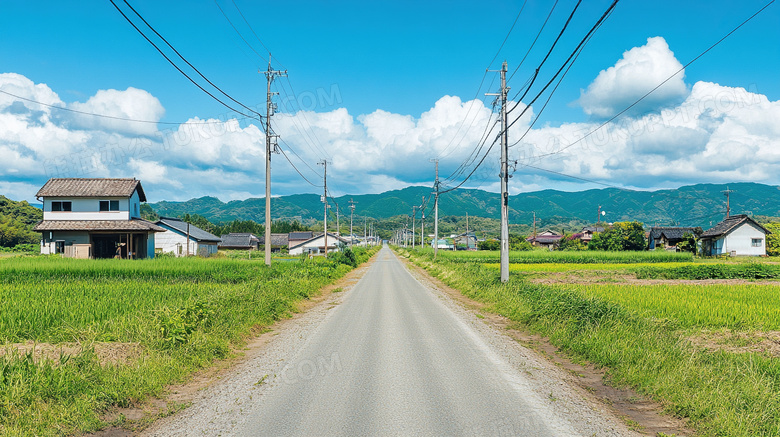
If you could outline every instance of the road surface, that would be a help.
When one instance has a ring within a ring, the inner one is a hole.
[[[429,288],[413,277],[390,249],[384,247],[360,281],[328,307],[304,316],[298,325],[281,332],[269,346],[225,381],[212,388],[185,411],[154,426],[148,435],[234,435],[241,436],[494,435],[529,436],[632,435],[619,421],[565,382],[562,373],[503,335],[495,331],[443,295]]]

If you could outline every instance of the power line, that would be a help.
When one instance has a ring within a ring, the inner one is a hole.
[[[259,118],[248,115],[234,108],[221,100],[198,83],[186,73],[167,56],[143,31],[139,29],[136,25],[116,4],[113,0],[109,0],[112,4],[132,27],[145,39],[178,71],[197,87],[205,93],[224,106],[231,110],[248,118],[256,119],[262,122],[262,116]]]
[[[491,61],[488,65],[488,69],[490,67],[499,55],[504,46],[512,32],[524,9],[528,0],[525,0],[518,13],[513,23],[495,55]]]
[[[577,144],[616,119],[635,106],[666,83],[693,63],[699,59],[755,17],[762,12],[768,7],[776,1],[772,0],[757,11],[705,50],[659,84],[630,105],[579,139],[562,148],[557,151],[546,154],[540,155],[537,158],[549,156],[561,153],[571,147]]]
[[[553,13],[558,3],[558,0],[556,0],[542,25],[537,34],[535,38],[524,56],[513,72],[507,80],[509,83],[514,76],[521,67],[535,45]]]
[[[173,125],[196,124],[221,124],[226,122],[220,121],[214,122],[210,121],[194,122],[168,122],[162,121],[144,120],[129,118],[113,116],[77,110],[61,106],[54,105],[26,98],[0,89],[0,93],[22,100],[59,110],[85,115],[109,119],[139,123],[158,124]]]
[[[262,41],[252,27],[234,0],[231,0],[235,8],[239,13],[239,14],[247,26],[266,51],[266,52],[270,53],[271,51]],[[287,68],[280,62],[277,58],[277,63],[283,68]],[[262,56],[258,55],[263,59]]]
[[[250,49],[261,59],[265,62],[267,62],[266,58],[263,57],[260,53],[255,50],[253,46],[249,44],[249,43],[238,30],[222,8],[216,0],[213,1],[217,7],[233,29]],[[269,52],[270,54],[270,50],[266,50]],[[281,67],[284,68],[284,66]]]

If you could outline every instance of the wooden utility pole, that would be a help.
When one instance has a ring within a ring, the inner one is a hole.
[[[416,212],[417,206],[412,206],[413,211],[412,218],[412,245],[413,250],[415,247],[415,224]]]
[[[424,246],[424,228],[425,212],[424,208],[425,200],[425,196],[422,196],[422,201],[420,206],[421,214],[421,228],[420,247],[423,248]]]
[[[726,190],[722,191],[726,197],[726,218],[730,218],[730,194],[734,192],[734,190],[730,190],[728,186]]]
[[[274,134],[271,123],[271,119],[277,106],[272,101],[271,84],[276,77],[286,76],[288,71],[273,70],[271,64],[271,55],[269,52],[268,68],[264,73],[267,79],[267,97],[266,120],[266,142],[265,201],[265,264],[271,266],[271,152],[277,152],[277,145],[275,141],[278,136]]]

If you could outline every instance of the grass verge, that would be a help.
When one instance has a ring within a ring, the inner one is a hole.
[[[762,353],[732,353],[720,350],[712,351],[694,345],[687,338],[691,331],[673,318],[658,318],[641,313],[628,305],[608,300],[602,296],[590,295],[566,286],[556,287],[533,284],[515,275],[508,284],[500,284],[496,270],[478,263],[453,262],[445,257],[434,264],[430,253],[401,251],[402,254],[469,298],[488,304],[491,310],[549,338],[552,343],[569,353],[604,367],[612,384],[631,387],[660,401],[667,413],[684,418],[703,436],[759,436],[780,434],[780,360]]]
[[[262,262],[245,260],[185,258],[134,261],[120,260],[78,260],[44,257],[3,259],[0,263],[0,340],[4,345],[4,352],[0,358],[0,435],[58,436],[94,431],[109,425],[100,417],[111,408],[138,405],[150,397],[162,395],[167,385],[184,381],[190,374],[232,354],[252,334],[295,311],[298,303],[351,270],[353,259],[356,265],[365,261],[376,251],[355,250],[348,263],[319,258],[302,262],[278,262],[267,268]],[[106,344],[133,345],[130,360],[114,360],[99,356],[97,345],[105,350]],[[31,342],[54,351],[55,355],[40,355],[28,347],[22,353],[18,344]],[[79,352],[57,352],[57,345],[80,344]]]

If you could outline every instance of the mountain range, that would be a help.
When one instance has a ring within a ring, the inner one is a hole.
[[[730,213],[780,217],[780,187],[754,183],[732,183],[730,184],[700,184],[655,191],[641,191],[610,188],[573,192],[547,190],[511,195],[509,201],[509,223],[532,223],[534,212],[538,219],[553,223],[571,221],[597,222],[599,211],[604,211],[599,220],[609,222],[636,220],[648,226],[672,225],[709,227],[722,219],[726,213],[726,201],[725,190],[729,190]],[[355,217],[368,217],[381,220],[401,215],[411,215],[413,206],[424,204],[427,218],[433,215],[433,202],[430,187],[415,186],[379,194],[347,195],[330,200],[331,208],[335,211],[334,200],[342,217],[349,216],[349,200],[355,200]],[[201,215],[215,223],[237,220],[264,220],[265,198],[254,198],[224,202],[214,197],[205,196],[182,202],[163,201],[150,204],[153,210],[161,216],[178,216],[187,213]],[[500,219],[499,194],[475,189],[460,189],[439,195],[439,216],[468,216]],[[308,222],[323,219],[323,206],[320,195],[312,194],[298,194],[272,198],[272,218]]]

